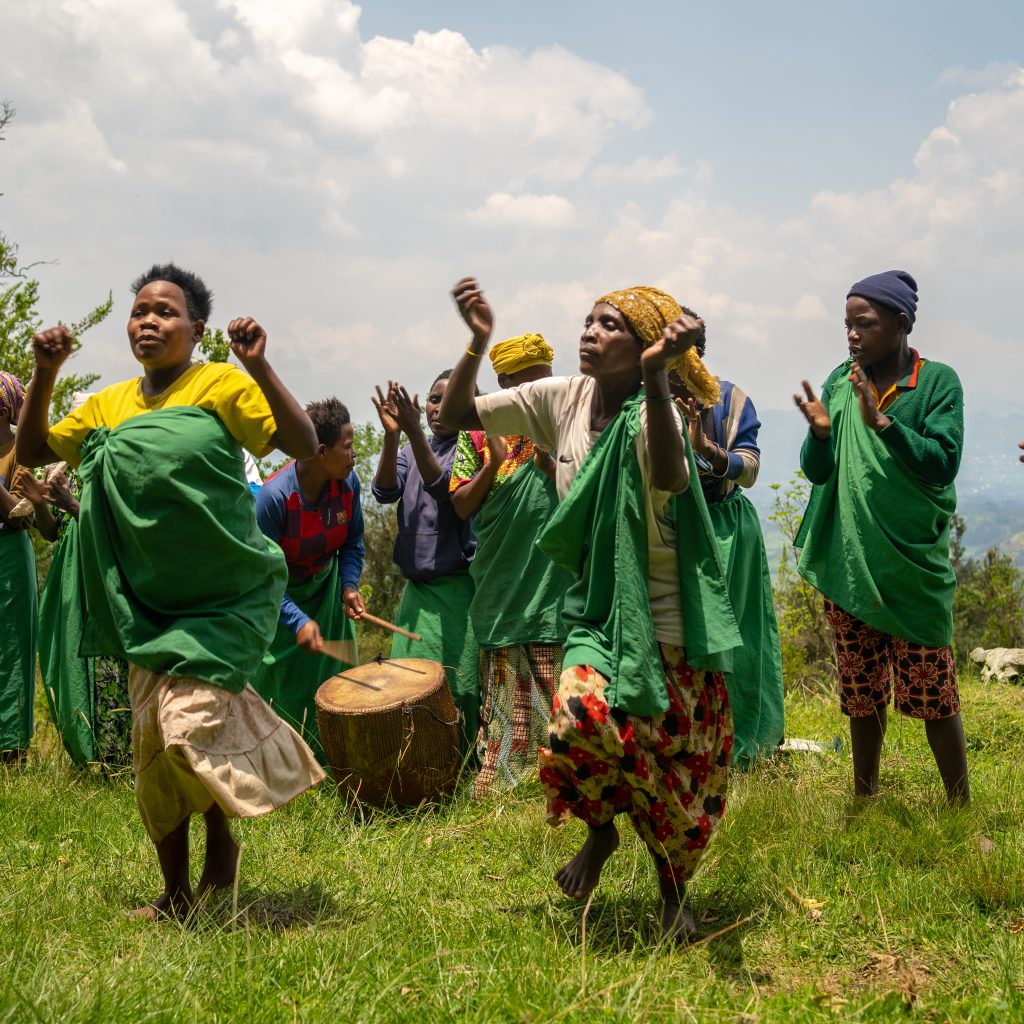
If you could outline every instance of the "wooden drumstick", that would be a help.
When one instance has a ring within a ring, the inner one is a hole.
[[[422,641],[421,635],[408,631],[386,620],[382,619],[364,611],[355,621],[364,621],[386,629],[415,641]]]

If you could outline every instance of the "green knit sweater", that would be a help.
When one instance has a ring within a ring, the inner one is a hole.
[[[962,394],[959,379],[950,366],[926,361],[920,368],[916,387],[903,391],[885,413],[892,423],[875,433],[862,420],[848,362],[834,370],[823,387],[822,398],[832,421],[831,438],[821,443],[809,433],[801,452],[801,466],[814,487],[795,545],[803,548],[798,570],[816,588],[848,612],[885,633],[927,646],[941,647],[951,643],[954,580],[949,558],[949,525],[956,506],[954,482],[963,449]]]
[[[884,413],[893,421],[877,434],[901,465],[924,484],[943,486],[952,484],[958,472],[963,446],[963,396],[960,381],[955,371],[946,364],[927,360],[921,366],[916,387],[901,393],[899,397]],[[835,467],[835,432],[827,442],[818,441],[809,430],[801,451],[801,468],[812,484],[825,484]],[[847,381],[851,370],[852,359],[834,369],[823,385],[821,399],[826,408],[830,407],[836,384]]]

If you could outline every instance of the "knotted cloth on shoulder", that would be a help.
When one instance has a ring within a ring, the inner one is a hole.
[[[90,433],[81,447],[83,489],[80,518],[80,553],[86,616],[82,655],[113,654],[155,673],[194,677],[238,693],[251,681],[275,632],[288,573],[282,551],[259,530],[239,445],[216,414],[194,407],[176,407],[140,414],[111,429],[97,428]]]
[[[667,711],[668,699],[648,594],[648,545],[643,476],[636,449],[642,393],[630,397],[587,454],[569,491],[536,543],[555,561],[577,577],[566,597],[563,618],[569,628],[564,667],[589,665],[610,680],[606,695],[610,707],[646,717]],[[671,499],[676,530],[681,604],[687,662],[696,667],[725,671],[731,669],[731,651],[742,644],[707,508],[699,486],[694,485]],[[691,482],[698,479],[693,453],[684,432]]]

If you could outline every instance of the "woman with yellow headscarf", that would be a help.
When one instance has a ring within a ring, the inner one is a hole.
[[[739,638],[712,529],[700,489],[689,485],[697,476],[683,423],[668,386],[667,369],[676,366],[695,391],[713,402],[718,386],[694,352],[702,322],[686,315],[672,297],[654,288],[637,287],[603,296],[587,316],[579,347],[581,377],[544,379],[475,399],[473,389],[480,358],[490,338],[494,317],[475,279],[457,283],[453,295],[473,338],[451,376],[440,415],[447,424],[494,435],[525,434],[539,447],[556,451],[555,482],[560,503],[538,542],[552,560],[574,574],[562,616],[568,632],[563,670],[553,705],[548,748],[540,752],[540,772],[551,825],[571,815],[587,823],[587,837],[578,853],[554,876],[565,895],[585,901],[598,884],[603,867],[619,843],[614,817],[625,812],[654,859],[660,880],[662,935],[673,942],[693,937],[696,925],[684,891],[723,812],[733,729],[723,671]]]
[[[477,749],[481,767],[473,788],[474,798],[511,791],[536,765],[538,748],[546,742],[552,701],[561,668],[566,631],[562,621],[562,606],[572,577],[537,548],[535,543],[557,505],[552,458],[525,435],[487,437],[481,430],[460,432],[450,484],[452,506],[462,519],[471,519],[478,546],[470,570],[476,587],[469,613],[480,652],[481,710]],[[505,340],[491,348],[490,357],[502,390],[549,378],[554,352],[540,334],[527,334]]]

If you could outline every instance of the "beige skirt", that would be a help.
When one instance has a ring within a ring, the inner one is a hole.
[[[193,678],[156,674],[132,665],[128,682],[132,714],[132,747],[136,797],[144,824],[152,840],[157,844],[193,813],[206,813],[216,802],[228,817],[252,817],[271,812],[326,778],[309,747],[292,728],[282,721],[250,685],[238,694]]]

